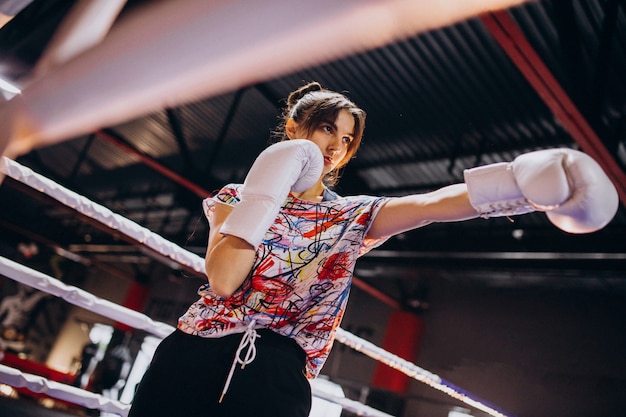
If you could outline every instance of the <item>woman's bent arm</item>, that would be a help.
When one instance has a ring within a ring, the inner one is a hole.
[[[221,227],[232,210],[231,206],[217,203],[214,209],[205,259],[206,272],[211,289],[218,295],[222,297],[227,297],[233,294],[240,286],[249,274],[255,259],[255,248],[242,239],[228,235],[220,234]]]

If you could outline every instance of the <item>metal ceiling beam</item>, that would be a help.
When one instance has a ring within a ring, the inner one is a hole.
[[[586,252],[582,253],[578,252],[564,253],[566,252],[529,252],[525,251],[505,252],[451,252],[447,251],[437,252],[415,251],[405,251],[379,250],[366,253],[364,257],[370,258],[397,259],[442,259],[507,260],[543,260],[548,261],[553,260],[562,261],[566,260],[577,261],[581,260],[596,261],[614,260],[621,261],[626,261],[626,253],[616,253],[598,252],[594,253]]]
[[[615,33],[617,26],[619,8],[621,0],[608,0],[604,7],[604,19],[602,24],[602,28],[599,48],[597,56],[593,82],[593,88],[591,102],[592,115],[596,120],[600,120],[601,116],[600,111],[607,87],[608,74],[611,51],[614,41]],[[614,137],[612,142],[617,142]]]
[[[247,88],[242,88],[237,90],[228,111],[213,148],[205,169],[207,174],[210,174],[214,166],[229,130],[234,120],[235,115],[239,107],[240,102],[243,95],[247,90]]]
[[[177,142],[181,156],[185,162],[185,166],[193,169],[194,166],[189,149],[187,145],[178,108],[167,108],[166,113],[173,135]]]
[[[352,281],[353,285],[367,293],[387,305],[396,310],[400,310],[404,307],[402,303],[375,287],[361,279],[353,275]]]
[[[95,134],[110,143],[136,156],[146,165],[178,184],[191,191],[200,197],[205,198],[213,194],[205,189],[195,184],[177,173],[166,167],[148,155],[131,146],[127,141],[123,140],[120,136],[109,130],[98,130]]]
[[[626,174],[563,89],[536,52],[512,18],[506,11],[486,13],[480,16],[481,21],[538,94],[564,128],[578,144],[582,150],[595,159],[603,168],[616,186],[621,203],[626,207]]]
[[[626,253],[595,252],[597,253],[502,251],[465,252],[429,251],[382,251],[376,250],[362,257],[355,271],[359,276],[368,277],[388,276],[398,278],[410,278],[419,275],[436,275],[440,273],[453,273],[462,276],[470,274],[481,275],[486,280],[499,271],[509,274],[535,274],[538,279],[549,275],[585,278],[609,278],[626,282],[624,275],[626,268]]]
[[[94,134],[89,135],[85,144],[82,148],[76,162],[73,167],[69,176],[68,175],[68,180],[73,182],[76,178],[79,172],[82,165],[87,158],[88,153],[93,143],[95,136]]]

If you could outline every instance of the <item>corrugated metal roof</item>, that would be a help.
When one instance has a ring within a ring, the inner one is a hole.
[[[287,94],[304,82],[316,80],[328,88],[345,92],[369,114],[362,148],[347,169],[339,191],[399,195],[407,192],[424,191],[462,180],[463,167],[512,159],[521,152],[555,146],[578,146],[494,38],[479,16],[451,26],[431,31],[376,49],[356,54],[215,97],[211,97],[174,109],[166,109],[109,129],[125,143],[199,185],[213,190],[224,182],[241,181],[258,152],[267,144]],[[602,107],[592,109],[613,138],[604,138],[607,143],[623,142],[626,63],[623,7],[615,17],[615,30],[611,38],[604,39],[607,2],[579,0],[568,2],[534,1],[512,9],[509,13],[548,68],[575,100],[601,97]],[[123,212],[134,212],[131,193],[179,195],[182,186],[144,168],[134,169],[142,163],[139,157],[96,135],[92,137],[83,137],[50,147],[35,160],[35,167],[78,185],[87,193],[105,199]],[[114,187],[104,185],[106,181],[93,181],[97,175],[115,179],[115,171],[120,169],[129,177]],[[611,46],[606,62],[598,63],[600,51],[609,41]],[[170,210],[180,209],[178,200],[172,197]],[[170,117],[174,117],[180,128],[179,138]],[[579,101],[581,112],[592,111]],[[188,213],[198,213],[191,207],[184,207]],[[197,200],[185,200],[185,204],[198,204]],[[604,84],[604,91],[592,90]],[[101,190],[89,184],[100,183]],[[563,49],[573,45],[577,50]]]

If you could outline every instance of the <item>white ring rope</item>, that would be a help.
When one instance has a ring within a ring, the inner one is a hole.
[[[8,158],[4,157],[0,161],[0,171],[13,178],[47,195],[89,217],[102,222],[106,225],[144,244],[164,256],[200,272],[204,273],[204,259],[164,239],[160,236],[78,194],[73,192]],[[336,340],[413,378],[447,394],[452,397],[495,417],[506,417],[507,415],[473,395],[446,381],[437,375],[430,372],[338,327]],[[118,321],[125,323],[120,314],[113,311]],[[133,315],[141,314],[130,309]],[[142,237],[140,241],[136,236]],[[117,308],[121,307],[111,303]],[[104,305],[98,305],[104,309]]]
[[[110,301],[99,298],[92,294],[79,288],[65,284],[57,279],[0,256],[0,273],[18,282],[59,297],[70,303],[109,318],[137,329],[143,330],[163,338],[174,331],[174,327],[165,323],[155,322],[147,316],[134,310],[119,305]]]
[[[55,199],[61,203],[103,224],[112,229],[120,231],[131,238],[181,265],[187,266],[204,276],[204,260],[197,255],[183,249],[146,228],[141,226],[82,196],[29,169],[6,157],[2,157],[0,164],[0,169],[4,174],[33,188]]]
[[[129,413],[130,405],[115,400],[109,399],[101,395],[94,393],[72,386],[49,380],[43,377],[22,372],[16,369],[0,364],[0,382],[10,385],[17,388],[25,388],[32,392],[45,394],[50,397],[80,405],[92,409],[97,409],[106,412],[117,414],[124,417]]]
[[[50,397],[69,402],[89,408],[115,414],[126,417],[130,409],[130,405],[119,401],[110,399],[98,394],[65,384],[49,380],[43,377],[23,372],[17,369],[0,364],[0,382],[18,388],[25,388],[32,392],[44,394]],[[353,400],[333,395],[311,385],[312,395],[321,399],[341,405],[343,409],[364,417],[394,417],[388,414]]]
[[[312,385],[312,391],[315,396],[322,399],[341,405],[343,409],[353,413],[359,416],[384,417],[393,417],[386,413],[372,408],[367,406],[370,410],[371,414],[363,414],[364,409],[363,404],[357,401],[342,397],[335,396],[326,392],[316,389]]]
[[[477,399],[472,395],[446,381],[439,376],[428,371],[400,357],[381,348],[370,342],[340,328],[337,328],[336,340],[341,343],[376,360],[381,362],[392,368],[397,370],[414,379],[424,383],[448,395],[488,414],[495,417],[507,417],[507,415],[487,404],[482,400]]]
[[[84,309],[113,319],[129,326],[146,331],[163,338],[173,332],[175,328],[165,323],[154,321],[144,314],[103,299],[76,287],[64,284],[57,279],[0,256],[0,274],[21,283],[56,296]],[[51,381],[46,382],[45,378],[23,373],[17,370],[0,365],[0,381],[16,387],[25,387],[34,392],[44,393],[52,397],[69,401],[92,408],[97,408],[98,403],[93,399],[95,394],[73,387]],[[345,409],[367,417],[393,417],[387,414],[363,404],[324,392],[311,385],[312,394],[317,397],[340,405]],[[109,411],[125,416],[117,411],[99,408],[103,411]],[[58,396],[57,392],[62,392],[64,396]],[[103,397],[102,402],[108,401]]]

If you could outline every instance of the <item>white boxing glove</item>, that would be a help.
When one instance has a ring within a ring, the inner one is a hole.
[[[587,233],[599,230],[611,221],[618,209],[619,201],[616,189],[597,162],[582,152],[565,148],[558,148],[532,152],[521,155],[509,163],[498,163],[470,169],[464,171],[470,202],[483,218],[521,214],[537,210],[546,212],[550,221],[562,230],[572,233]]]
[[[255,248],[259,246],[265,234],[276,218],[282,204],[291,190],[298,192],[304,191],[312,187],[321,176],[324,164],[322,152],[317,145],[307,139],[294,139],[273,144],[267,148],[258,156],[247,175],[242,188],[240,201],[234,208],[222,226],[220,233],[238,237],[246,241]]]

